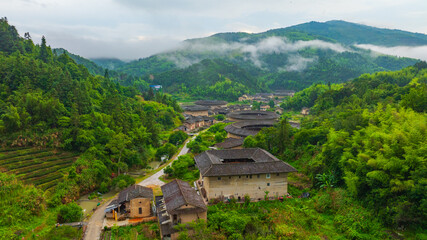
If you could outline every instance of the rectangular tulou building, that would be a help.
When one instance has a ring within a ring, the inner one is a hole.
[[[243,199],[245,195],[249,195],[250,199],[257,201],[263,199],[267,190],[270,197],[275,197],[287,195],[287,187],[288,183],[287,178],[288,173],[297,171],[294,167],[278,159],[268,152],[259,148],[251,148],[249,149],[213,150],[206,151],[194,157],[196,164],[200,171],[201,178],[198,182],[200,188],[203,196],[206,200],[234,198],[238,200]]]

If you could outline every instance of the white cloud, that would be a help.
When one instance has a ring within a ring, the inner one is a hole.
[[[279,68],[279,71],[301,71],[305,69],[309,63],[311,63],[317,61],[317,58],[305,58],[298,55],[291,55],[288,60],[288,65],[284,66],[286,67]]]
[[[320,40],[300,41],[292,42],[283,37],[270,37],[255,43],[236,42],[232,43],[203,41],[191,42],[185,42],[178,48],[171,51],[172,54],[165,53],[165,57],[169,60],[174,62],[178,67],[187,67],[204,59],[194,58],[194,55],[203,54],[206,56],[216,57],[229,55],[233,52],[238,52],[249,56],[247,60],[251,61],[256,66],[260,68],[264,68],[265,64],[260,57],[265,54],[274,54],[286,53],[290,54],[288,65],[283,66],[280,70],[299,71],[304,69],[308,63],[315,61],[317,59],[309,58],[304,58],[298,55],[298,51],[303,49],[310,48],[326,49],[338,52],[351,51],[339,44],[326,42]],[[193,53],[191,57],[179,54],[182,51]]]
[[[361,44],[357,45],[354,45],[360,48],[367,49],[380,53],[385,54],[401,57],[406,57],[424,60],[425,61],[427,61],[427,46],[420,46],[416,47],[404,46],[389,47],[379,46],[367,44]]]

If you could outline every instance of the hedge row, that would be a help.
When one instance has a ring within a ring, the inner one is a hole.
[[[0,166],[5,166],[3,167],[10,168],[7,166],[20,162],[27,162],[41,158],[55,155],[59,155],[52,152],[44,152],[40,153],[32,155],[27,155],[11,159],[5,159],[0,161]]]
[[[58,180],[54,180],[43,184],[38,185],[37,187],[45,191],[46,191],[54,187],[58,184]]]
[[[7,159],[11,158],[18,157],[31,154],[35,154],[43,152],[49,151],[51,150],[43,149],[44,150],[36,149],[30,149],[29,151],[25,150],[23,151],[19,151],[16,153],[9,154],[2,156],[0,156],[0,160]]]
[[[4,167],[8,169],[10,171],[16,169],[23,168],[28,166],[32,166],[44,163],[63,159],[70,158],[71,155],[69,154],[64,155],[60,155],[60,157],[55,157],[59,155],[60,154],[56,154],[54,155],[53,153],[46,156],[39,158],[34,159],[32,160],[15,163],[11,163],[10,165],[4,165]]]
[[[32,149],[32,147],[21,147],[17,148],[0,148],[0,153],[11,152],[24,150],[28,149]]]
[[[70,164],[63,165],[59,165],[48,168],[40,169],[30,173],[31,174],[26,174],[21,177],[20,175],[19,177],[24,180],[31,179],[37,179],[51,173],[56,172],[62,169],[66,168],[71,165],[72,165],[72,162],[68,163]]]
[[[31,181],[30,183],[36,185],[36,186],[42,184],[56,180],[63,177],[63,174],[59,173],[55,173],[55,174],[46,175],[46,176],[35,181]]]
[[[17,169],[10,171],[11,174],[15,174],[18,175],[28,173],[33,171],[36,170],[48,168],[57,165],[62,165],[74,162],[74,157],[73,159],[67,160],[59,160],[50,162],[46,162],[41,164],[34,165],[27,167]]]

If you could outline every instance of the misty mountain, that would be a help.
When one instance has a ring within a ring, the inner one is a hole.
[[[93,59],[89,59],[92,61],[103,68],[111,70],[114,70],[124,65],[125,63],[125,62],[119,59],[115,58],[91,58]]]
[[[396,30],[383,29],[341,21],[330,21],[325,23],[311,22],[285,28],[270,30],[265,32],[253,34],[245,33],[219,33],[206,38],[190,39],[183,42],[178,48],[149,57],[130,62],[115,69],[136,76],[140,76],[157,84],[162,84],[167,91],[179,91],[178,86],[193,87],[188,83],[197,84],[197,78],[202,83],[206,83],[205,79],[212,78],[202,74],[195,74],[191,66],[200,63],[206,59],[222,60],[239,68],[241,74],[231,73],[227,69],[215,68],[218,74],[238,82],[245,82],[248,75],[256,79],[258,83],[253,86],[265,86],[271,90],[280,89],[287,89],[300,90],[314,83],[323,82],[339,83],[356,77],[364,73],[371,73],[379,71],[397,70],[416,63],[416,59],[394,57],[376,53],[354,46],[358,44],[367,44],[389,46],[412,46],[427,45],[427,35]],[[173,76],[186,76],[186,78],[177,78]]]
[[[91,74],[96,75],[104,75],[105,69],[92,61],[78,55],[71,53],[68,51],[62,48],[55,48],[52,52],[58,56],[64,53],[65,53],[78,64],[82,64],[83,65],[88,69]]]
[[[192,92],[195,94],[198,92],[191,91],[198,87],[204,88],[215,85],[218,82],[224,81],[225,78],[232,79],[237,83],[241,84],[251,90],[260,91],[265,91],[267,90],[255,76],[259,75],[256,68],[250,69],[245,69],[236,64],[227,61],[223,59],[205,59],[200,62],[192,65],[184,69],[176,69],[158,74],[155,78],[155,81],[167,86],[167,90],[171,92],[176,92],[181,90],[183,84]]]
[[[373,27],[360,24],[351,23],[343,21],[329,21],[324,23],[314,22],[306,23],[287,28],[289,29],[302,31],[311,34],[321,36],[332,39],[344,44],[368,44],[391,47],[398,46],[418,46],[427,45],[427,35],[418,33],[414,33],[400,30],[394,30],[378,28]],[[278,29],[276,30],[272,30],[272,32],[279,32],[282,30]]]
[[[68,55],[71,59],[75,61],[75,63],[80,64],[87,68],[89,72],[93,75],[99,75],[104,76],[107,68],[109,77],[112,81],[117,82],[124,86],[138,85],[138,89],[144,91],[148,89],[148,84],[134,76],[121,72],[116,71],[113,69],[126,63],[117,59],[95,59],[95,61],[90,60],[80,56],[72,53],[62,48],[55,48],[52,53],[58,56],[64,53]],[[141,83],[143,83],[143,87],[142,88]]]

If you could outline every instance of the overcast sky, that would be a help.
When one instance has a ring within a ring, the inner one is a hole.
[[[89,58],[104,57],[114,57],[126,60],[141,58],[175,47],[183,40],[191,38],[205,37],[220,32],[242,31],[247,32],[261,32],[269,29],[285,27],[311,21],[342,20],[379,27],[398,29],[427,34],[427,0],[288,0],[284,1],[274,0],[154,0],[0,0],[0,14],[8,18],[10,24],[15,25],[21,35],[29,31],[35,43],[39,43],[42,35],[46,37],[48,44],[56,48],[62,47],[73,53]]]

